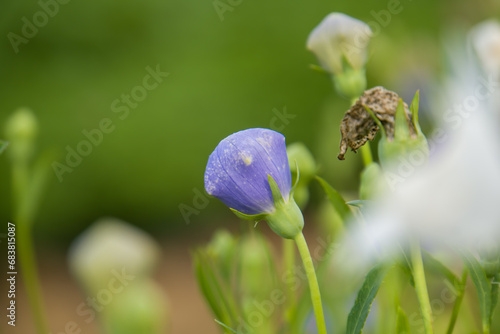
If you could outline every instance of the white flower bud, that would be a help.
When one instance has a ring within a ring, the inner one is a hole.
[[[493,73],[496,75],[500,75],[500,23],[494,20],[488,20],[478,24],[471,29],[470,34],[471,42],[483,67],[486,72]]]
[[[106,218],[98,221],[76,239],[70,250],[69,259],[71,270],[89,292],[94,292],[106,286],[111,278],[118,272],[124,272],[135,279],[139,277],[147,277],[155,266],[159,258],[160,249],[156,242],[148,234],[133,226],[114,218]]]
[[[343,57],[354,70],[359,70],[363,69],[366,62],[367,54],[367,47],[372,34],[370,27],[366,23],[341,13],[330,13],[310,34],[307,41],[307,48],[315,54],[323,68],[332,74],[339,75],[345,71],[342,61]]]

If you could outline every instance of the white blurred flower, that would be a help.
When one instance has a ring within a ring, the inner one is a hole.
[[[493,73],[496,75],[500,75],[500,23],[495,20],[490,20],[479,23],[470,30],[470,40],[486,72]]]
[[[74,241],[69,252],[69,262],[71,270],[84,286],[92,292],[105,287],[113,276],[123,272],[135,278],[148,276],[158,261],[160,253],[159,247],[153,238],[141,230],[123,221],[113,218],[105,218],[97,221]]]
[[[341,13],[330,13],[310,34],[307,41],[307,48],[315,54],[323,68],[330,73],[338,75],[344,71],[342,64],[343,55],[353,69],[358,70],[362,69],[366,63],[367,53],[367,47],[372,34],[370,27],[366,23]]]
[[[482,98],[476,93],[482,84],[478,78],[480,73],[471,62],[460,62],[461,72],[471,74],[467,76],[458,76],[451,86],[441,88],[452,98],[447,100],[448,106],[464,105],[463,111],[442,118],[442,123],[437,126],[443,133],[441,141],[432,148],[430,161],[426,166],[416,165],[412,166],[411,161],[406,161],[405,175],[401,175],[400,182],[364,212],[366,226],[354,229],[350,235],[344,256],[354,255],[365,261],[380,254],[389,255],[399,250],[399,243],[414,237],[420,238],[424,244],[436,246],[474,247],[481,243],[492,240],[500,241],[500,211],[498,207],[500,196],[500,124],[498,116],[499,105],[495,103],[495,94],[481,94]],[[474,108],[467,108],[472,100]]]

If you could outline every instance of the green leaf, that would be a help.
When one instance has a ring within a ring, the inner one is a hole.
[[[484,332],[488,332],[490,327],[491,311],[492,299],[491,292],[490,283],[483,268],[477,259],[473,255],[468,252],[461,252],[461,257],[469,272],[469,274],[477,292],[480,305],[481,316],[483,329]]]
[[[406,314],[402,308],[398,306],[397,315],[396,330],[396,334],[410,334],[410,327],[408,318]]]
[[[380,264],[371,269],[367,275],[363,284],[357,295],[354,305],[350,312],[348,317],[346,334],[360,334],[364,326],[370,311],[371,306],[374,300],[382,282],[387,272],[387,266]]]
[[[425,268],[442,274],[453,285],[458,288],[461,283],[458,277],[449,269],[445,265],[435,258],[429,253],[423,250],[423,259]]]
[[[225,328],[233,333],[237,334],[241,334],[239,333],[235,330],[226,325],[220,321],[216,319],[214,319],[214,321]]]
[[[415,287],[415,283],[410,262],[406,253],[403,249],[402,251],[402,255],[403,253],[404,258],[397,262],[398,266],[402,271],[405,276],[412,287]]]
[[[496,274],[494,280],[491,284],[491,299],[492,297],[490,316],[490,323],[493,316],[494,312],[494,311],[498,301],[498,297],[499,285],[500,285],[498,281],[500,278],[500,274]]]
[[[351,210],[344,200],[341,195],[322,178],[318,176],[315,177],[319,182],[327,195],[330,201],[334,208],[340,216],[344,223],[348,222],[352,214]]]
[[[268,214],[249,215],[243,213],[236,210],[232,208],[229,209],[235,214],[235,215],[244,220],[249,220],[258,222],[259,221],[264,220],[267,215]]]
[[[3,153],[3,152],[6,148],[8,146],[8,142],[1,140],[0,141],[0,154]]]
[[[231,310],[227,298],[231,298],[223,292],[219,282],[216,277],[212,267],[210,265],[210,260],[202,250],[198,250],[194,255],[195,272],[197,280],[203,295],[217,318],[221,319],[226,323],[232,323],[232,319],[236,319],[231,314]]]

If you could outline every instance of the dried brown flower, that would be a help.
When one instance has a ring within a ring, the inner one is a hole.
[[[388,140],[392,140],[394,137],[395,115],[400,98],[396,93],[379,86],[366,90],[366,91],[345,114],[340,127],[342,138],[340,144],[340,151],[338,157],[339,160],[344,160],[344,156],[349,147],[354,152],[369,140],[373,140],[379,129],[376,123],[365,108],[365,106],[371,110],[381,122],[385,130]],[[404,103],[405,113],[409,126],[411,135],[416,137],[416,132],[411,120],[412,116],[406,103]]]

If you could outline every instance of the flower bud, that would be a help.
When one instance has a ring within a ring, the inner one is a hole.
[[[372,32],[369,26],[365,23],[341,13],[330,13],[310,34],[307,41],[307,48],[315,54],[321,65],[325,70],[333,75],[333,81],[337,90],[341,95],[351,99],[358,97],[363,92],[366,87],[366,78],[364,69],[367,57],[367,49]]]
[[[240,241],[238,250],[239,258],[239,279],[242,290],[248,295],[254,297],[261,295],[265,296],[267,291],[268,291],[272,288],[275,278],[273,274],[275,271],[272,260],[270,248],[265,239],[258,233],[253,233],[244,236]]]
[[[422,166],[427,163],[429,155],[429,149],[427,141],[420,128],[418,121],[418,91],[413,102],[409,114],[405,110],[405,106],[401,98],[397,107],[395,118],[394,133],[392,140],[384,131],[381,139],[379,142],[379,156],[380,162],[385,171],[397,171],[402,164],[413,166],[411,168],[417,168]],[[408,119],[408,114],[412,115],[412,119]]]
[[[336,90],[340,95],[350,100],[356,98],[361,95],[366,88],[367,83],[365,69],[355,70],[349,67],[346,67],[345,71],[339,74],[332,77],[333,82]]]
[[[262,307],[270,303],[269,298],[272,292],[276,287],[276,269],[273,264],[269,243],[258,233],[252,233],[243,237],[240,242],[238,262],[239,262],[239,284],[238,291],[241,291],[241,304],[245,321],[252,322],[252,314],[262,311]],[[269,334],[277,332],[272,329],[272,317],[264,317],[262,324],[258,327],[258,332]]]
[[[486,73],[492,73],[496,75],[500,75],[500,22],[493,20],[489,20],[480,23],[473,27],[470,32],[470,37],[472,45]]]
[[[360,200],[371,200],[376,198],[384,192],[384,179],[382,170],[379,164],[373,162],[366,166],[361,174],[360,187]]]
[[[32,111],[23,107],[14,112],[7,120],[5,126],[5,136],[11,145],[9,152],[14,160],[28,160],[33,151],[33,143],[38,131],[38,127],[36,118]]]
[[[294,238],[303,228],[303,217],[293,198],[291,183],[291,174],[286,149],[284,135],[268,129],[255,128],[241,131],[231,135],[221,141],[209,158],[205,173],[205,188],[207,193],[219,199],[241,218],[255,221],[266,220],[273,231],[286,238]]]
[[[207,254],[213,258],[217,268],[219,268],[221,272],[222,276],[226,281],[230,281],[230,278],[233,267],[234,261],[234,257],[236,246],[236,241],[232,234],[225,230],[218,230],[215,234],[207,247]]]
[[[123,272],[136,278],[149,276],[159,257],[159,247],[151,237],[141,230],[118,219],[106,218],[96,222],[74,241],[69,252],[69,264],[73,273],[90,293],[95,293],[100,289],[106,286],[110,280],[118,273]]]

